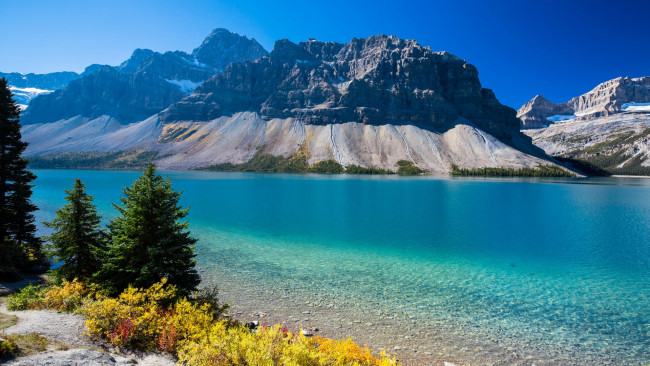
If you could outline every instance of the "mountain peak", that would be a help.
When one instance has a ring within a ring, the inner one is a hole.
[[[421,46],[415,40],[404,40],[393,36],[379,35],[366,38],[355,38],[347,44],[309,40],[298,44],[286,39],[277,41],[270,55],[257,60],[231,64],[227,69],[204,83],[190,96],[168,108],[161,116],[164,122],[187,121],[206,121],[244,111],[256,111],[263,119],[296,118],[306,124],[320,125],[353,122],[378,125],[389,123],[401,124],[410,123],[436,130],[448,130],[461,117],[472,122],[499,137],[509,135],[509,130],[518,130],[518,121],[513,110],[498,103],[492,92],[481,87],[476,68],[455,56],[435,53]]]
[[[233,59],[242,60],[252,59],[252,61],[268,54],[268,52],[254,39],[250,39],[244,36],[234,33],[222,28],[216,28],[205,39],[200,46],[193,50],[192,55],[200,63],[212,66],[220,70],[224,69]]]
[[[143,49],[139,48],[134,50],[130,58],[123,62],[118,67],[118,71],[126,73],[134,73],[143,62],[149,57],[155,53],[155,52],[149,49]]]

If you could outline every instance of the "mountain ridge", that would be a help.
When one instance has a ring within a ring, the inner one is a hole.
[[[536,96],[520,108],[517,112],[517,116],[521,121],[521,129],[538,128],[549,125],[557,120],[578,118],[585,119],[591,119],[603,117],[625,111],[625,104],[634,103],[650,103],[650,77],[631,78],[627,77],[619,77],[599,84],[593,89],[564,103],[557,104],[549,101],[541,95]]]
[[[575,161],[577,165],[586,163],[599,169],[602,173],[632,175],[650,175],[650,77],[631,78],[627,77],[620,77],[600,84],[589,92],[574,98],[564,104],[555,104],[538,95],[519,109],[522,126],[536,127],[522,130],[533,139],[533,143],[550,155]],[[544,124],[545,119],[550,120]]]
[[[430,174],[448,174],[452,165],[469,168],[491,167],[526,168],[553,163],[520,132],[514,109],[501,105],[491,90],[481,87],[476,67],[447,52],[434,52],[414,41],[385,35],[356,38],[345,44],[313,40],[297,43],[279,39],[271,52],[255,60],[244,60],[232,63],[195,88],[190,95],[174,95],[169,106],[156,112],[163,103],[154,106],[131,120],[109,109],[117,105],[128,115],[135,115],[130,106],[141,111],[157,98],[128,94],[128,90],[112,92],[112,87],[88,87],[90,91],[101,89],[107,105],[98,105],[91,97],[87,100],[73,99],[79,106],[57,102],[56,96],[93,81],[101,84],[104,73],[113,73],[112,80],[137,76],[144,79],[152,77],[162,84],[156,89],[165,95],[165,85],[172,86],[162,68],[152,68],[156,54],[140,48],[121,67],[122,71],[139,70],[134,73],[121,72],[119,68],[100,69],[93,75],[74,81],[64,90],[37,99],[26,115],[37,105],[52,100],[50,111],[63,107],[69,113],[61,115],[48,114],[52,122],[25,124],[23,136],[31,143],[27,151],[30,156],[88,152],[107,153],[122,151],[153,152],[160,167],[174,169],[192,169],[227,163],[235,164],[246,162],[259,152],[288,157],[304,151],[309,164],[331,159],[344,166],[354,165],[395,171],[400,160],[408,160]],[[187,59],[187,53],[171,52],[168,59]],[[74,95],[94,95],[78,91]]]
[[[257,60],[230,64],[223,73],[216,75],[198,88],[194,94],[169,107],[161,115],[164,122],[189,120],[206,121],[241,110],[257,111],[264,119],[299,117],[308,124],[338,123],[355,121],[365,123],[418,123],[438,128],[447,128],[461,115],[491,132],[507,138],[508,134],[502,132],[502,127],[517,130],[519,124],[514,110],[498,103],[491,90],[480,87],[477,68],[446,52],[433,52],[412,40],[403,40],[393,36],[380,35],[361,39],[354,38],[348,45],[312,40],[296,44],[287,40],[279,40],[270,54]]]
[[[92,119],[105,115],[112,116],[124,124],[135,122],[153,115],[194,90],[197,85],[219,72],[228,63],[235,61],[242,61],[249,57],[259,57],[267,53],[256,41],[223,29],[214,29],[203,43],[190,54],[180,51],[170,51],[162,53],[140,48],[134,50],[131,57],[116,67],[104,65],[92,65],[87,68],[88,72],[73,80],[66,86],[53,92],[35,98],[21,116],[22,124],[46,123],[81,115]],[[202,62],[197,61],[196,55],[200,55]],[[219,57],[210,57],[219,53]]]

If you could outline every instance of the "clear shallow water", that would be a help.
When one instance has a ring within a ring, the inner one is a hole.
[[[172,178],[175,189],[183,190],[183,204],[190,207],[190,231],[198,238],[199,264],[206,280],[219,282],[221,274],[264,288],[275,288],[352,306],[357,305],[395,319],[414,319],[453,331],[461,341],[479,345],[495,343],[534,354],[592,363],[615,361],[625,364],[650,363],[650,181],[642,179],[530,180],[511,181],[416,178],[277,175],[199,172],[164,172]],[[109,203],[118,202],[123,186],[130,185],[140,172],[109,171],[38,170],[34,199],[39,208],[38,221],[49,220],[64,202],[63,189],[69,189],[75,177],[81,177],[105,218],[112,218],[116,213]]]

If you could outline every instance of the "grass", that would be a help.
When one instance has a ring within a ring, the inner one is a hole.
[[[6,360],[18,357],[27,356],[48,351],[66,350],[70,347],[62,343],[53,343],[46,338],[34,332],[26,335],[21,334],[1,335],[5,340],[0,346],[0,360]]]
[[[0,330],[3,329],[7,328],[14,325],[18,323],[18,317],[14,315],[10,315],[2,313],[0,313]]]
[[[494,177],[575,177],[576,175],[557,166],[549,165],[542,165],[532,168],[526,168],[518,169],[495,167],[497,168],[487,167],[466,169],[468,168],[460,168],[453,164],[452,167],[451,176],[471,176]]]

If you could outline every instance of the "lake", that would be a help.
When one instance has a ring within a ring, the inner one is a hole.
[[[233,303],[233,314],[244,320],[252,317],[306,327],[317,326],[322,334],[338,337],[350,336],[376,349],[385,348],[413,364],[428,364],[445,360],[462,364],[621,364],[632,365],[650,363],[650,180],[633,178],[500,180],[496,179],[415,178],[227,173],[162,171],[173,180],[173,188],[184,191],[181,204],[190,207],[189,223],[192,234],[197,238],[198,265],[205,282],[218,284],[225,299]],[[106,221],[117,214],[110,202],[118,202],[122,190],[140,175],[138,171],[37,170],[33,199],[39,207],[37,221],[52,220],[55,210],[64,205],[64,189],[70,189],[75,177],[81,178]]]

